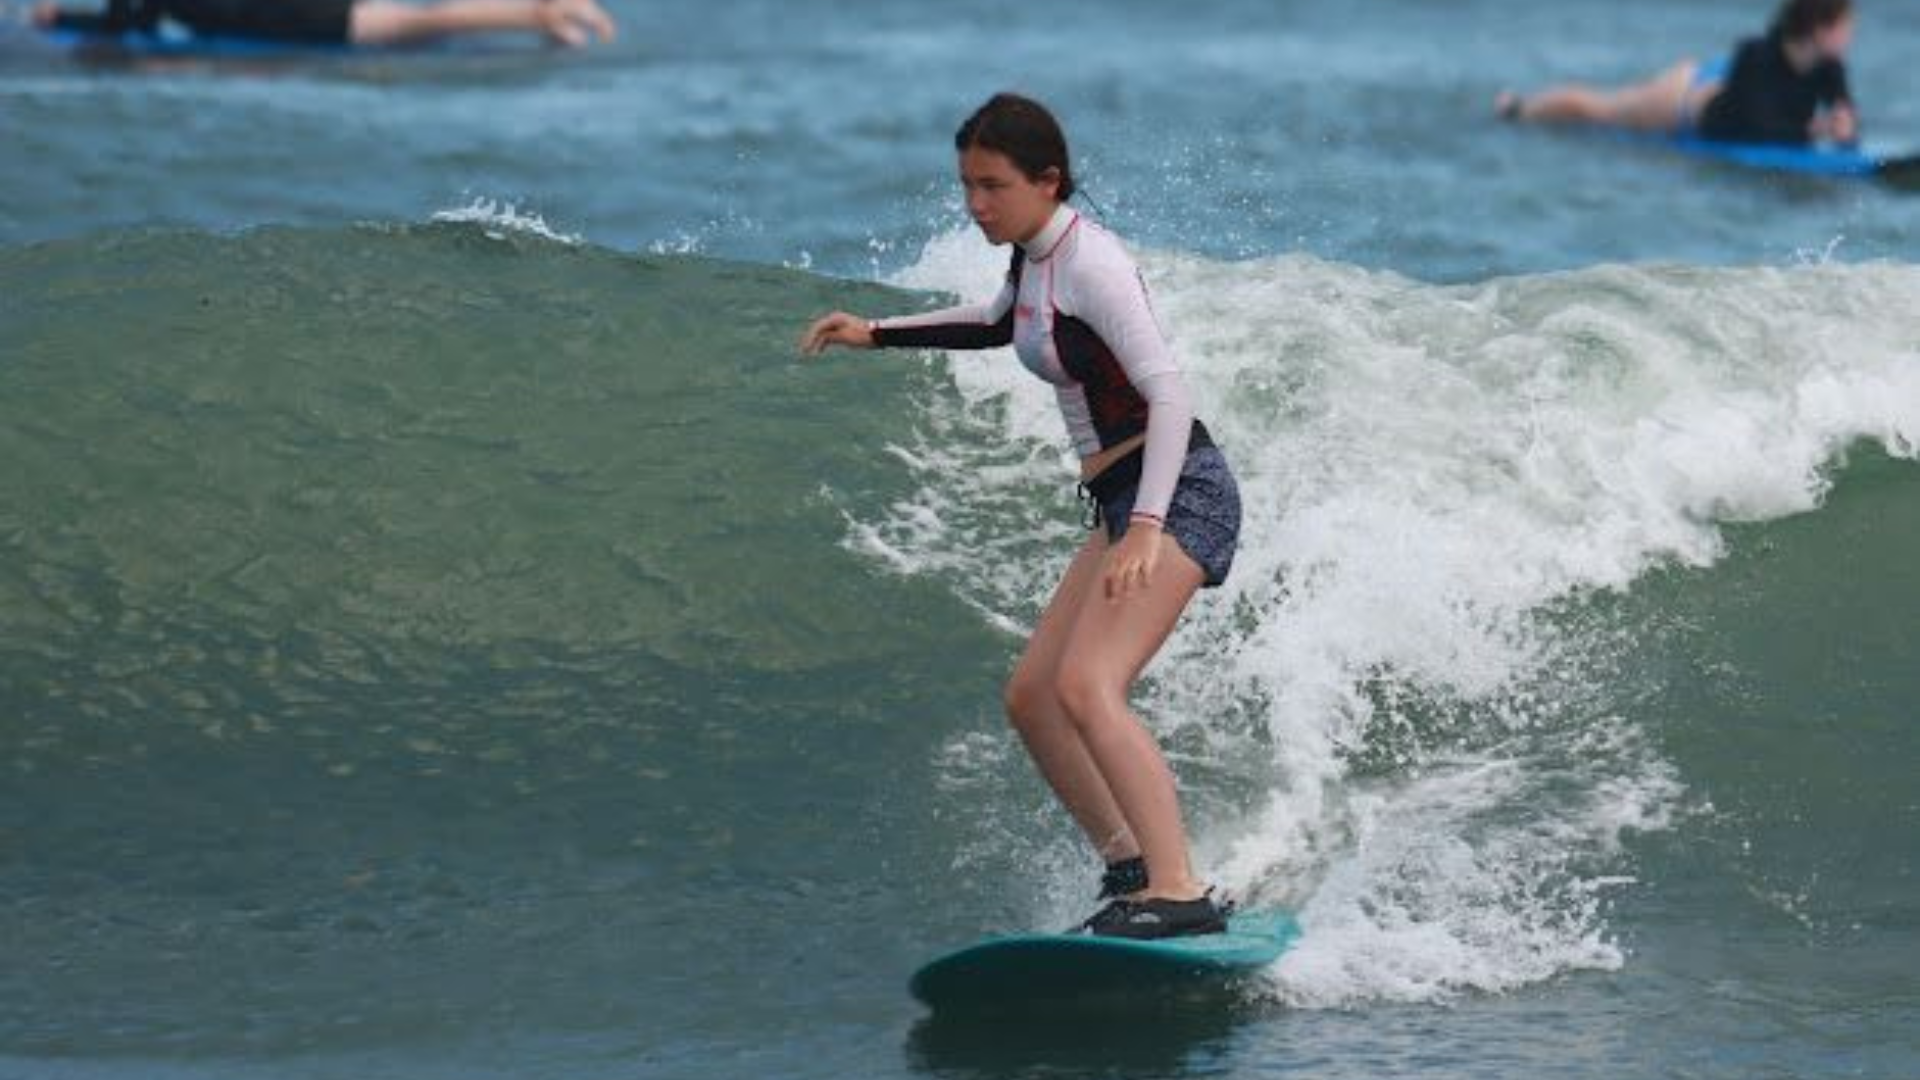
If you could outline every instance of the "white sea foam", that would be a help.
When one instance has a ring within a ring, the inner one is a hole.
[[[1659,562],[1708,565],[1722,553],[1721,523],[1779,517],[1817,507],[1833,459],[1861,438],[1911,458],[1920,446],[1920,269],[1887,265],[1711,270],[1612,267],[1446,288],[1298,256],[1228,264],[1182,255],[1149,254],[1141,261],[1209,423],[1227,450],[1247,501],[1243,545],[1229,584],[1194,606],[1137,700],[1183,772],[1202,866],[1254,900],[1297,906],[1308,933],[1275,973],[1274,994],[1304,1006],[1504,991],[1572,970],[1615,967],[1624,959],[1604,920],[1604,891],[1632,887],[1620,837],[1665,826],[1684,798],[1681,783],[1634,723],[1611,642],[1632,629],[1550,617],[1595,590],[1622,589]],[[850,543],[901,571],[939,575],[1001,626],[1030,626],[1075,541],[1064,438],[1049,392],[1003,355],[952,358],[953,393],[928,400],[912,441],[895,449],[933,492],[854,527]],[[1035,921],[1052,924],[1085,900],[1085,866],[1061,814],[1038,826],[1030,804],[983,823],[979,848],[1012,842],[1052,884]],[[957,232],[936,238],[894,283],[975,297],[997,288],[1005,255]],[[970,736],[953,780],[974,801],[987,783],[979,736]]]
[[[567,245],[578,245],[583,242],[580,236],[555,230],[536,212],[522,208],[511,202],[475,196],[466,205],[436,211],[430,216],[433,222],[477,225],[490,239],[503,239],[510,233],[531,236]]]

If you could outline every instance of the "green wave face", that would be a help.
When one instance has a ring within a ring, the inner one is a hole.
[[[558,936],[596,925],[618,940],[575,955],[638,968],[699,970],[655,925],[692,917],[757,874],[785,889],[897,847],[898,811],[923,778],[900,743],[992,681],[1005,645],[938,585],[879,572],[844,545],[848,509],[884,506],[912,482],[887,450],[925,365],[839,355],[802,364],[793,346],[808,317],[832,307],[900,303],[888,290],[693,258],[632,258],[458,227],[101,238],[9,251],[0,262],[0,710],[9,789],[0,814],[4,892],[31,907],[20,943],[34,962],[3,965],[15,1049],[287,1046],[359,1030],[373,1039],[483,1022],[502,981],[539,985]],[[567,993],[523,1001],[547,1020],[659,1012],[595,992],[589,977]],[[397,994],[408,1001],[367,1022],[309,1003]],[[196,993],[161,994],[179,964],[190,956]]]
[[[233,240],[165,235],[40,247],[8,259],[7,423],[7,526],[21,564],[68,569],[64,582],[13,582],[11,601],[50,631],[198,607],[284,627],[418,645],[487,648],[520,643],[639,651],[692,666],[807,670],[845,660],[858,627],[834,499],[881,499],[902,483],[882,452],[908,374],[899,366],[799,363],[789,343],[812,310],[878,294],[794,274],[685,259],[656,260],[430,229],[341,233],[261,232]],[[115,263],[112,280],[99,280],[98,261]]]

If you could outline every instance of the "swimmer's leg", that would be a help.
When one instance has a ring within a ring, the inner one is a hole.
[[[1679,62],[1649,81],[1621,90],[1614,95],[1612,124],[1638,131],[1671,133],[1692,122],[1685,110],[1689,92],[1698,64],[1690,59]]]
[[[1536,123],[1610,125],[1646,131],[1674,131],[1683,120],[1682,112],[1697,65],[1688,59],[1644,82],[1610,90],[1575,84],[1556,87],[1524,97],[1505,92],[1496,100],[1496,109],[1503,118]]]
[[[616,32],[612,19],[595,0],[438,0],[420,5],[393,0],[359,0],[352,7],[349,34],[352,43],[386,45],[418,42],[461,34],[509,31],[534,31],[568,46],[584,46],[594,37],[610,41]]]
[[[1551,88],[1523,98],[1505,92],[1496,104],[1501,117],[1526,122],[1560,124],[1601,124],[1609,121],[1608,93],[1582,85],[1566,85]]]

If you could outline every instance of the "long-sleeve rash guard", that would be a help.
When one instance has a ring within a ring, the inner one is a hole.
[[[873,334],[877,346],[982,349],[1012,344],[1025,367],[1053,386],[1076,451],[1084,458],[1145,432],[1146,438],[1135,515],[1163,521],[1186,456],[1194,418],[1190,394],[1152,309],[1140,272],[1118,239],[1063,204],[1036,237],[1016,247],[1005,286],[991,302],[874,321]]]

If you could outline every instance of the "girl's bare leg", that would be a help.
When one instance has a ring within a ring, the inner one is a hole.
[[[1197,899],[1205,889],[1193,876],[1174,778],[1155,740],[1129,708],[1126,692],[1172,631],[1189,600],[1203,583],[1204,573],[1169,535],[1160,537],[1164,548],[1150,586],[1121,600],[1110,600],[1098,586],[1083,598],[1058,667],[1056,693],[1141,848],[1148,867],[1149,886],[1144,896],[1180,900]]]
[[[1119,807],[1057,694],[1060,664],[1071,630],[1087,596],[1097,592],[1107,543],[1104,532],[1095,531],[1077,553],[1057,589],[1006,686],[1005,705],[1010,721],[1022,738],[1039,771],[1104,860],[1110,862],[1139,855],[1138,846]]]
[[[1552,88],[1523,98],[1509,93],[1500,96],[1495,105],[1502,115],[1527,122],[1607,125],[1643,131],[1674,132],[1700,103],[1689,98],[1697,63],[1686,59],[1646,82],[1609,90],[1575,84]]]

